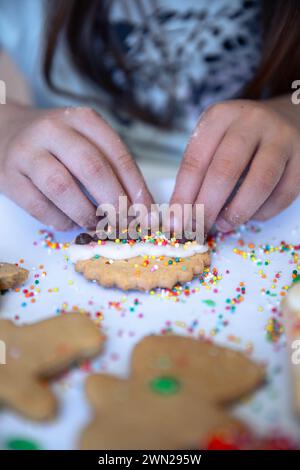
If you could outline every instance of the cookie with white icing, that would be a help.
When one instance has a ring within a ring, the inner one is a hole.
[[[210,254],[207,246],[199,244],[195,241],[188,241],[180,244],[175,238],[169,240],[160,234],[153,236],[147,236],[137,240],[98,240],[87,234],[81,234],[69,248],[69,258],[75,265],[75,270],[83,274],[87,280],[96,281],[101,285],[107,287],[116,287],[126,290],[136,289],[146,291],[156,288],[173,288],[175,284],[191,281],[195,275],[201,274],[210,264]]]

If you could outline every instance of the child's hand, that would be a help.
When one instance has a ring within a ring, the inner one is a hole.
[[[99,204],[104,202],[111,203],[118,207],[118,196],[127,195],[130,202],[139,202],[149,206],[152,200],[141,174],[125,146],[107,123],[93,110],[86,108],[70,108],[42,111],[16,105],[2,105],[3,114],[0,119],[0,190],[27,211],[42,222],[59,230],[69,229],[75,224],[85,227],[96,227],[96,209],[81,189],[79,181]]]
[[[205,219],[205,231],[209,230],[216,220],[218,230],[228,231],[252,218],[263,220],[270,218],[288,206],[300,193],[300,133],[290,122],[266,104],[244,100],[237,100],[217,104],[209,108],[200,120],[186,150],[177,179],[171,202],[186,203],[204,203]],[[243,172],[247,173],[239,189],[230,202],[226,204]]]

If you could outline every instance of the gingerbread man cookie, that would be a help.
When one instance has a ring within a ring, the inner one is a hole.
[[[7,263],[1,262],[0,265],[0,291],[3,291],[12,288],[16,287],[22,284],[27,280],[28,276],[28,271],[14,264]]]
[[[175,239],[168,240],[161,234],[153,236],[147,236],[137,240],[125,240],[105,241],[94,238],[88,234],[81,234],[69,248],[70,259],[75,265],[75,271],[82,273],[89,280],[95,281],[106,287],[118,287],[124,290],[134,289],[147,291],[157,287],[166,288],[171,288],[179,282],[183,283],[192,280],[194,276],[202,273],[210,264],[210,257],[207,245],[201,245],[194,241],[188,241],[184,243],[180,243]]]
[[[206,444],[208,436],[218,430],[237,431],[243,427],[238,421],[231,417],[226,409],[227,405],[253,391],[264,379],[264,368],[254,363],[241,353],[205,342],[178,336],[149,336],[142,340],[135,348],[133,353],[130,379],[124,380],[108,375],[92,375],[87,380],[86,392],[95,414],[94,419],[83,432],[80,445],[82,449],[183,449],[200,448]]]
[[[57,405],[56,400],[47,382],[51,379],[79,361],[94,357],[101,351],[104,339],[93,322],[83,315],[70,313],[59,317],[54,317],[35,324],[18,327],[8,320],[0,320],[1,361],[0,366],[0,404],[9,407],[31,419],[40,420],[51,418],[55,413]]]

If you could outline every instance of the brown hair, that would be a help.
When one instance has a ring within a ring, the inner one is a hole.
[[[158,116],[135,101],[133,93],[132,77],[134,72],[126,62],[119,43],[108,21],[112,0],[53,0],[49,2],[50,11],[49,26],[47,31],[44,64],[44,71],[46,80],[51,89],[61,93],[71,94],[66,90],[60,90],[53,82],[51,74],[56,48],[61,36],[65,39],[72,61],[79,72],[89,80],[109,93],[112,107],[117,104],[117,108],[152,124],[163,126],[168,126],[171,122],[171,116]],[[274,96],[289,92],[293,80],[300,77],[300,2],[296,0],[261,0],[263,37],[263,47],[261,61],[254,76],[241,95],[251,99],[259,99],[265,95]],[[107,53],[118,66],[126,80],[126,92],[116,84],[106,63],[103,59]],[[135,0],[138,5],[140,0]]]

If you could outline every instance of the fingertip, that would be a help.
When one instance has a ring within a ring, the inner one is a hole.
[[[219,217],[218,217],[215,223],[216,229],[221,232],[226,233],[227,233],[233,230],[234,228],[234,226],[223,217],[221,216]]]

